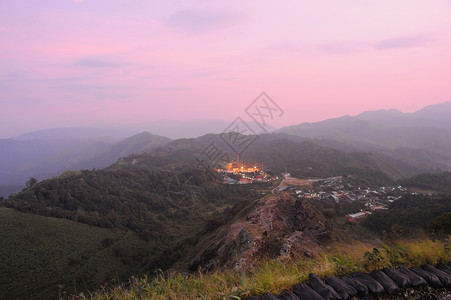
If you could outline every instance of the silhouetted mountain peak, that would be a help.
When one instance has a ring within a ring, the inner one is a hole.
[[[362,112],[355,117],[359,118],[370,119],[374,118],[393,117],[402,117],[404,114],[398,110],[394,109],[388,109],[390,110],[384,109],[378,109],[380,110]]]
[[[447,169],[451,164],[451,111],[451,101],[439,104],[431,105],[413,113],[403,113],[395,109],[385,110],[367,111],[353,117],[346,116],[314,123],[304,123],[283,128],[278,131],[306,138],[317,139],[327,139],[327,145],[334,147],[332,140],[339,144],[343,143],[353,146],[361,150],[365,149],[369,152],[385,152],[415,164],[420,162],[426,166],[440,165]],[[420,153],[427,153],[427,155],[420,155]]]
[[[413,113],[414,116],[431,118],[435,118],[439,116],[441,117],[445,116],[450,119],[451,119],[451,102],[447,101],[442,103],[431,105],[423,108]]]
[[[163,136],[153,134],[147,131],[145,131],[140,133],[139,133],[132,136],[121,141],[119,142],[122,143],[126,143],[134,141],[147,141],[156,139],[160,140],[164,140],[168,142],[172,140],[168,138]]]

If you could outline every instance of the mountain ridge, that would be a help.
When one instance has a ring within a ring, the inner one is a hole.
[[[65,140],[54,139],[50,140],[15,140],[11,139],[5,140],[0,140],[0,155],[2,158],[2,162],[0,166],[0,187],[4,186],[5,193],[0,196],[8,196],[12,190],[19,191],[20,189],[5,188],[8,186],[24,187],[26,182],[31,178],[34,177],[40,180],[52,177],[62,173],[68,170],[74,170],[100,168],[105,168],[112,164],[121,157],[127,156],[131,154],[145,152],[167,143],[172,140],[165,137],[154,135],[150,133],[141,133],[117,142],[105,141],[101,139]]]
[[[447,165],[447,169],[451,169],[451,122],[451,101],[426,107],[416,112],[410,113],[404,113],[394,110],[381,110],[364,112],[353,117],[347,116],[311,123],[303,123],[282,128],[277,131],[302,137],[317,139],[325,139],[358,146],[364,151],[365,147],[368,151],[384,153],[398,153],[406,150],[411,152],[416,151],[427,152],[429,157],[418,161],[419,163],[442,164]]]

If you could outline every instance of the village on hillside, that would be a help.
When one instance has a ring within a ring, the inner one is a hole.
[[[346,216],[347,221],[354,223],[377,210],[388,209],[389,204],[399,199],[404,195],[408,193],[407,189],[401,186],[361,187],[355,187],[343,180],[343,176],[338,176],[325,178],[303,179],[293,178],[289,172],[281,173],[281,176],[273,176],[264,171],[263,163],[246,164],[245,162],[240,162],[238,156],[236,161],[225,162],[219,168],[215,169],[222,177],[224,184],[248,184],[264,182],[269,183],[279,184],[270,190],[272,193],[283,192],[288,192],[295,198],[308,199],[312,201],[325,201],[333,203],[346,203],[357,201],[364,202],[365,209]]]

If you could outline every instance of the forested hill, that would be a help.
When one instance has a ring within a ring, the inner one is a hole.
[[[422,174],[400,181],[400,184],[412,188],[417,188],[426,191],[447,194],[451,194],[451,172],[443,172],[445,173],[433,174]]]
[[[248,163],[263,163],[266,170],[275,174],[280,174],[286,170],[294,176],[301,177],[316,177],[350,175],[367,184],[386,184],[393,181],[429,171],[419,166],[410,164],[390,156],[375,153],[343,151],[316,144],[313,140],[282,134],[264,134],[250,138],[255,139],[246,150],[240,153],[240,159]],[[211,150],[212,145],[224,152],[229,159],[236,159],[236,153],[218,135],[210,134],[194,139],[182,139],[173,141],[164,146],[156,148],[150,153],[130,156],[113,165],[111,169],[128,166],[135,164],[159,169],[176,168],[182,166],[199,166],[199,160],[209,160],[204,153]]]
[[[170,216],[175,211],[167,199],[168,185],[172,177],[187,170],[197,175],[192,178],[204,192],[204,204],[224,201],[224,196],[230,197],[223,186],[212,181],[204,168],[206,158],[203,154],[212,144],[232,158],[236,155],[217,135],[212,134],[193,139],[182,139],[171,142],[149,153],[135,154],[119,160],[113,165],[105,170],[89,171],[71,171],[57,177],[43,181],[9,199],[5,205],[24,211],[80,221],[88,224],[105,227],[126,227],[143,233],[148,226],[155,226],[155,220],[160,212]],[[301,140],[285,135],[269,134],[256,137],[255,142],[241,155],[241,159],[249,163],[263,163],[266,170],[276,175],[287,170],[296,177],[319,177],[343,175],[352,177],[365,184],[386,184],[408,176],[412,173],[421,171],[402,162],[369,153],[346,153],[333,149],[316,145],[310,141]],[[199,165],[199,160],[204,160],[204,166]],[[133,214],[137,215],[133,219],[127,219]]]
[[[41,219],[30,219],[26,226],[33,228],[42,224],[52,224],[54,218],[67,219],[75,222],[62,223],[61,234],[77,232],[81,222],[91,226],[93,234],[100,234],[89,242],[89,252],[78,249],[85,246],[83,239],[64,239],[64,243],[45,231],[32,237],[28,236],[33,242],[24,246],[16,246],[17,236],[23,236],[24,229],[7,220],[3,220],[13,229],[2,234],[2,242],[9,247],[0,249],[0,256],[15,253],[26,261],[33,258],[42,273],[31,288],[12,288],[21,277],[16,274],[29,274],[28,263],[22,265],[7,260],[0,264],[1,270],[13,270],[16,277],[8,279],[3,288],[13,291],[15,296],[7,299],[32,299],[31,295],[36,295],[46,290],[47,299],[57,298],[58,285],[63,284],[71,294],[75,288],[83,290],[94,288],[114,278],[114,274],[121,274],[120,280],[125,280],[130,276],[153,272],[158,269],[166,270],[182,259],[190,245],[196,244],[198,239],[222,225],[257,196],[250,186],[228,186],[216,183],[208,179],[202,170],[190,170],[158,171],[136,166],[129,168],[117,167],[107,170],[85,171],[78,172],[70,171],[60,176],[39,182],[7,200],[0,200],[0,205],[25,213],[17,216],[40,215]],[[52,271],[61,277],[45,283],[45,278],[51,278],[49,270],[39,267],[46,264],[48,256],[39,256],[39,253],[50,253],[53,248],[69,254],[56,257],[58,270]],[[96,228],[112,229],[104,234]],[[7,294],[0,293],[0,299]],[[2,210],[9,216],[8,210]]]
[[[412,164],[419,164],[448,172],[451,164],[451,124],[449,116],[451,115],[451,101],[430,106],[413,113],[404,113],[394,110],[367,111],[355,116],[347,116],[311,123],[304,123],[282,128],[277,131],[301,137],[331,140],[341,143],[374,152],[388,153],[400,159],[405,160]]]
[[[376,232],[384,233],[398,234],[402,236],[413,236],[426,232],[434,232],[434,234],[444,234],[445,237],[451,235],[451,196],[446,195],[429,197],[422,195],[406,195],[403,198],[391,203],[387,210],[380,210],[375,212],[363,220],[363,224]],[[392,228],[394,225],[398,228],[398,232]]]
[[[252,198],[253,194],[249,189],[237,187],[233,189],[210,180],[202,170],[176,171],[157,171],[138,166],[129,169],[125,167],[116,167],[107,170],[87,171],[69,171],[60,176],[40,182],[3,202],[3,205],[24,212],[33,213],[41,215],[68,219],[100,227],[129,229],[138,233],[146,240],[159,240],[165,238],[173,238],[175,233],[180,234],[192,222],[196,224],[199,218],[215,211],[215,206],[233,205],[239,200]],[[187,179],[189,185],[185,186]]]

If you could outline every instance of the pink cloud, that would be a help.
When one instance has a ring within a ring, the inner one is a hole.
[[[375,47],[377,49],[385,49],[402,48],[421,47],[426,45],[432,41],[434,40],[434,39],[430,37],[420,36],[401,36],[403,37],[399,37],[388,39],[383,40],[378,43]]]
[[[323,44],[319,46],[321,50],[327,53],[332,54],[353,54],[368,50],[368,46],[364,43],[354,42],[340,42],[342,43],[337,43]]]
[[[241,22],[245,19],[242,13],[218,10],[216,11],[194,10],[182,10],[174,13],[166,20],[166,25],[184,33],[195,34],[203,33],[218,29],[235,25]]]

